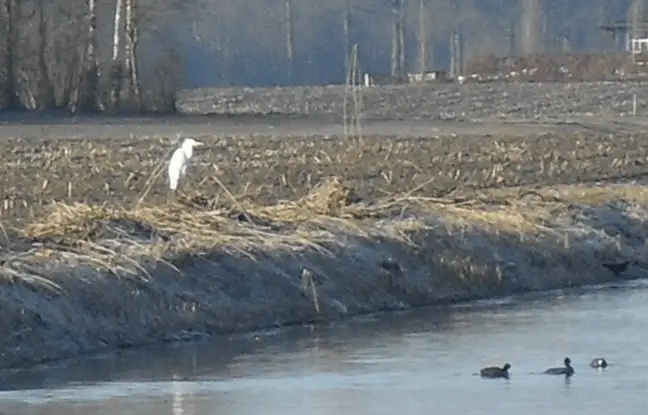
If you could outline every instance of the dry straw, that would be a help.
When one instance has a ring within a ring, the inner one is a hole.
[[[539,222],[547,214],[543,209],[525,210],[505,206],[495,209],[476,200],[470,206],[454,204],[450,201],[409,196],[393,196],[370,203],[361,202],[352,189],[336,176],[315,186],[309,194],[299,200],[270,206],[259,206],[248,202],[235,204],[238,209],[266,222],[264,226],[232,219],[226,206],[206,210],[179,202],[172,203],[159,207],[139,205],[131,209],[75,203],[71,204],[55,203],[50,206],[48,215],[34,220],[21,231],[25,237],[67,241],[76,246],[82,241],[98,241],[108,234],[113,238],[121,238],[121,250],[129,254],[148,252],[145,248],[153,244],[167,246],[164,252],[209,249],[219,246],[233,246],[243,249],[262,246],[270,247],[315,246],[324,239],[335,240],[334,233],[343,231],[368,236],[375,225],[375,220],[392,218],[394,211],[401,211],[406,207],[419,214],[434,213],[441,215],[449,222],[479,225],[514,232],[531,232],[541,229]],[[403,228],[392,223],[393,237],[406,241],[406,236],[399,233]],[[155,230],[155,235],[138,235],[134,228]],[[425,226],[423,222],[408,221],[409,227]],[[271,229],[266,225],[275,223]],[[300,224],[297,228],[289,224]],[[91,250],[97,252],[96,246]]]
[[[410,236],[414,231],[430,229],[426,217],[432,214],[442,223],[451,228],[479,227],[497,233],[506,232],[528,238],[552,231],[545,226],[556,205],[571,202],[574,198],[599,200],[612,194],[610,188],[604,192],[583,188],[569,192],[558,186],[550,192],[537,190],[542,200],[532,204],[520,202],[525,189],[494,189],[483,194],[473,193],[460,198],[458,194],[449,194],[443,198],[415,196],[429,181],[406,192],[368,201],[361,200],[353,189],[339,177],[331,177],[317,184],[303,198],[273,205],[260,205],[248,200],[240,200],[216,177],[211,177],[225,193],[230,203],[196,204],[187,196],[165,204],[147,203],[147,196],[158,180],[164,165],[163,160],[153,167],[141,193],[132,207],[103,204],[53,202],[47,208],[46,214],[37,216],[18,230],[18,238],[34,241],[27,255],[33,258],[39,256],[70,264],[87,263],[120,276],[148,276],[140,264],[143,256],[170,263],[179,255],[200,255],[218,249],[253,258],[256,250],[292,250],[306,247],[330,254],[323,246],[327,244],[345,244],[341,234],[351,234],[357,238],[375,238],[379,234],[409,245],[413,244]],[[5,275],[20,275],[22,268],[12,265],[11,271],[5,270]],[[648,194],[634,188],[623,192],[624,196]],[[0,230],[8,243],[10,234],[0,225]],[[236,209],[245,221],[232,216],[232,208]]]

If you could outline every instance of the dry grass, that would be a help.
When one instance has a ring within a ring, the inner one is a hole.
[[[209,145],[193,162],[191,178],[176,201],[166,202],[164,162],[176,140],[165,138],[108,142],[82,141],[6,142],[1,156],[4,172],[3,246],[21,258],[5,263],[5,275],[16,277],[27,268],[16,265],[37,258],[49,258],[70,265],[85,263],[118,275],[148,275],[140,264],[147,259],[172,263],[181,255],[204,255],[218,249],[253,258],[258,250],[290,251],[311,248],[325,252],[327,244],[339,244],[340,233],[366,238],[379,233],[393,240],[412,245],[410,233],[429,227],[423,218],[431,215],[442,219],[446,227],[461,229],[477,226],[490,232],[540,236],[551,231],[545,224],[569,203],[595,204],[618,198],[645,204],[648,188],[639,184],[623,186],[576,186],[559,184],[577,178],[610,179],[611,168],[618,177],[641,174],[645,160],[638,137],[609,137],[597,134],[569,139],[550,136],[485,141],[470,137],[441,139],[401,138],[358,141],[339,138],[293,140],[202,137]],[[514,186],[527,181],[536,185]]]
[[[511,197],[516,191],[497,191],[485,199],[438,199],[401,195],[390,196],[368,203],[360,202],[352,196],[354,192],[337,177],[317,185],[304,199],[267,206],[259,206],[248,202],[244,204],[246,216],[252,219],[252,223],[226,206],[216,206],[209,209],[189,204],[184,200],[160,206],[141,206],[126,208],[95,205],[55,203],[49,206],[47,215],[32,220],[17,233],[19,239],[31,241],[29,250],[22,255],[24,261],[47,257],[68,264],[89,264],[117,275],[149,277],[147,271],[139,265],[144,257],[170,264],[181,255],[206,255],[216,249],[251,258],[260,250],[286,251],[310,248],[325,252],[324,244],[345,244],[339,240],[341,234],[369,238],[378,234],[404,244],[412,244],[408,234],[429,228],[424,218],[433,215],[441,219],[448,229],[463,229],[475,227],[497,234],[508,233],[528,242],[555,231],[546,225],[556,210],[565,210],[565,205],[575,201],[602,200],[604,192],[602,188],[576,188],[574,193],[565,192],[567,186],[561,189],[567,198],[530,204]],[[614,188],[607,194],[609,199],[630,194],[647,195],[648,187],[632,186],[627,188]],[[537,194],[554,192],[539,188]],[[15,269],[7,274],[18,276],[20,272]]]

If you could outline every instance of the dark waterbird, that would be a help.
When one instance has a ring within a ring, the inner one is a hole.
[[[598,357],[591,360],[590,365],[593,368],[604,368],[608,367],[608,363],[605,358]]]
[[[630,261],[622,261],[624,262],[616,263],[603,263],[602,266],[614,273],[614,275],[618,277],[619,276],[624,272],[626,271],[628,266],[630,263]]]
[[[509,374],[508,370],[512,367],[508,362],[502,368],[495,366],[483,368],[480,372],[480,376],[486,378],[504,378],[509,379]]]
[[[544,373],[544,374],[555,375],[564,375],[568,377],[572,376],[575,372],[572,366],[571,367],[571,362],[570,358],[566,357],[564,360],[564,367],[556,367],[547,369]]]

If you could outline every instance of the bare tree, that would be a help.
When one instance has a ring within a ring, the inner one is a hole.
[[[543,16],[541,0],[522,0],[522,9],[520,23],[520,34],[519,38],[520,42],[519,49],[522,54],[527,54],[539,52],[542,46],[541,37]]]
[[[633,37],[640,37],[640,24],[644,17],[644,11],[645,5],[643,0],[632,0],[631,9],[631,16],[630,20],[632,27],[632,33],[631,33]]]
[[[350,69],[349,65],[350,59],[350,36],[351,14],[351,0],[345,0],[343,14],[343,31],[344,53],[344,73],[348,74]]]
[[[419,67],[419,71],[422,76],[426,70],[427,60],[427,39],[428,33],[426,25],[426,0],[418,0],[418,35],[417,37],[419,49],[418,51]]]
[[[103,111],[104,108],[99,95],[99,86],[100,72],[97,55],[97,23],[96,0],[87,0],[87,37],[84,50],[79,60],[77,75],[70,92],[68,107],[73,114],[79,108],[85,111]]]
[[[507,55],[510,57],[515,56],[517,51],[516,49],[517,39],[517,35],[516,37],[517,31],[515,21],[511,20],[509,27],[507,31],[508,38],[507,51]]]
[[[463,37],[461,33],[457,27],[451,32],[449,41],[450,45],[449,49],[451,54],[450,59],[450,76],[455,79],[462,75],[463,75],[464,57],[464,48]]]
[[[287,74],[288,82],[291,83],[293,82],[294,71],[295,67],[294,44],[294,33],[293,10],[293,5],[292,0],[285,0],[285,14],[286,36],[286,56],[288,61],[287,70]]]
[[[134,0],[125,0],[125,30],[126,34],[125,51],[125,62],[124,66],[127,72],[127,92],[130,103],[134,104],[137,111],[141,110],[140,86],[138,76],[136,55],[139,38],[136,14],[136,8],[134,4]]]
[[[124,65],[121,54],[122,46],[122,15],[124,3],[124,0],[116,0],[116,4],[114,17],[112,50],[111,69],[111,85],[109,101],[110,107],[114,109],[118,109],[120,102],[120,95],[122,87],[122,81]]]
[[[38,0],[37,4],[38,10],[38,21],[39,49],[38,53],[39,71],[39,81],[36,105],[40,110],[51,109],[55,107],[55,102],[54,89],[49,72],[48,60],[46,54],[48,37],[47,26],[45,0]]]
[[[4,47],[4,67],[5,75],[4,84],[2,90],[2,95],[5,102],[4,105],[8,108],[17,109],[21,107],[17,89],[16,68],[16,58],[14,46],[18,37],[17,34],[18,32],[16,23],[16,5],[15,0],[3,0],[2,6],[3,6],[2,12],[4,19],[4,38],[5,42]]]
[[[231,80],[230,69],[231,71],[231,59],[233,46],[232,35],[231,31],[227,30],[227,25],[222,30],[218,28],[218,32],[217,48],[221,54],[220,62],[221,78],[221,82],[228,84]]]
[[[399,78],[402,79],[405,75],[405,53],[406,49],[405,38],[405,13],[404,0],[400,0],[400,8],[398,18],[399,22],[398,27],[399,27],[398,34],[398,48],[399,70]]]
[[[391,0],[392,12],[392,44],[391,67],[391,76],[400,80],[403,76],[404,54],[404,15],[403,0]]]

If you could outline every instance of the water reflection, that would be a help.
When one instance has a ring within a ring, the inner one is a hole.
[[[190,390],[184,389],[185,382],[179,381],[179,376],[173,375],[174,381],[171,382],[172,391],[172,403],[173,415],[196,415],[193,405],[193,395]]]

